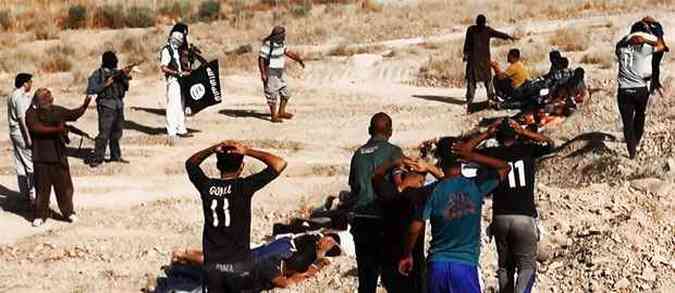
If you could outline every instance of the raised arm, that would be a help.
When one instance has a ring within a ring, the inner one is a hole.
[[[233,152],[237,153],[254,158],[261,161],[270,168],[276,172],[276,174],[280,174],[287,166],[287,162],[280,157],[270,153],[263,151],[255,149],[250,148],[244,145],[237,142],[226,142],[222,145],[225,147],[233,147],[234,151]]]
[[[493,123],[491,124],[485,132],[481,132],[471,137],[466,141],[459,143],[455,143],[455,148],[462,151],[467,152],[474,150],[478,146],[484,141],[494,136],[502,120],[503,119],[498,119]]]
[[[198,167],[204,160],[216,152],[222,145],[222,143],[219,143],[212,146],[202,150],[192,155],[186,162],[186,168]]]
[[[507,177],[510,171],[510,167],[507,162],[487,156],[471,151],[468,152],[463,150],[457,149],[453,149],[458,156],[465,160],[477,163],[479,164],[496,170],[501,180]]]
[[[510,126],[514,129],[517,134],[528,139],[535,141],[535,142],[544,143],[550,146],[550,147],[554,147],[555,143],[552,139],[542,134],[531,131],[520,126],[516,121],[512,120],[509,121]]]

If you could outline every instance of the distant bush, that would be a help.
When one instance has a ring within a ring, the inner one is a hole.
[[[59,72],[67,72],[71,70],[73,66],[72,55],[74,55],[75,51],[73,47],[62,45],[57,45],[47,49],[45,52],[45,60],[41,63],[40,67],[42,71],[50,73]]]
[[[587,31],[582,31],[578,29],[560,29],[554,33],[549,42],[554,46],[559,48],[565,51],[584,51],[590,47],[590,38]]]
[[[296,17],[303,17],[307,16],[311,13],[312,5],[310,1],[305,0],[303,4],[293,5],[290,9],[291,14]]]
[[[60,29],[57,26],[55,22],[46,20],[37,20],[35,23],[31,24],[30,29],[33,30],[34,35],[36,40],[49,40],[58,38],[58,34]]]
[[[64,22],[64,29],[78,29],[84,27],[87,16],[87,10],[85,6],[81,5],[73,5],[68,10],[68,14]]]
[[[219,1],[211,0],[208,0],[201,2],[197,16],[198,20],[205,21],[215,20],[220,17],[221,5]]]
[[[183,17],[188,16],[191,12],[192,8],[190,0],[180,0],[178,1],[173,1],[165,4],[159,8],[159,14],[174,17]]]
[[[94,20],[95,26],[101,27],[105,27],[115,29],[123,28],[125,24],[125,17],[124,8],[119,4],[117,5],[105,5],[97,9],[94,16]]]
[[[12,24],[11,19],[11,14],[9,10],[1,10],[0,13],[0,28],[4,29],[2,30],[7,30],[11,25]]]
[[[134,6],[130,7],[126,13],[125,19],[125,23],[127,27],[137,28],[154,26],[155,20],[153,11],[148,7],[144,7]]]
[[[615,62],[614,55],[609,53],[604,50],[595,49],[586,54],[581,58],[580,62],[586,64],[594,64],[599,65],[601,69],[609,69],[613,67]]]

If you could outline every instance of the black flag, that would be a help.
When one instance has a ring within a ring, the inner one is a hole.
[[[219,75],[219,65],[217,60],[213,60],[207,64],[198,68],[189,75],[181,79],[181,85],[182,93],[185,99],[185,111],[187,115],[194,115],[200,111],[210,106],[220,103],[222,99]]]

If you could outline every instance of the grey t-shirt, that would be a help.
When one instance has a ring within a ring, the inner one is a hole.
[[[652,56],[655,52],[655,48],[649,44],[635,45],[627,44],[618,48],[617,49],[617,56],[619,60],[618,71],[618,80],[619,88],[633,88],[648,87],[648,81],[651,76],[652,71],[651,66]]]

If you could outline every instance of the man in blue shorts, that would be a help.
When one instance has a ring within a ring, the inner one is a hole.
[[[408,232],[403,258],[399,262],[399,271],[405,275],[409,273],[413,264],[412,249],[427,219],[431,221],[432,235],[428,257],[427,280],[428,292],[433,293],[466,293],[481,292],[477,268],[480,251],[481,212],[483,197],[494,189],[502,179],[506,178],[511,168],[506,162],[479,154],[463,145],[450,144],[452,149],[441,150],[440,167],[444,170],[445,177],[436,187],[424,206],[423,210],[419,210]],[[467,178],[462,176],[460,159],[481,164],[477,177]]]

